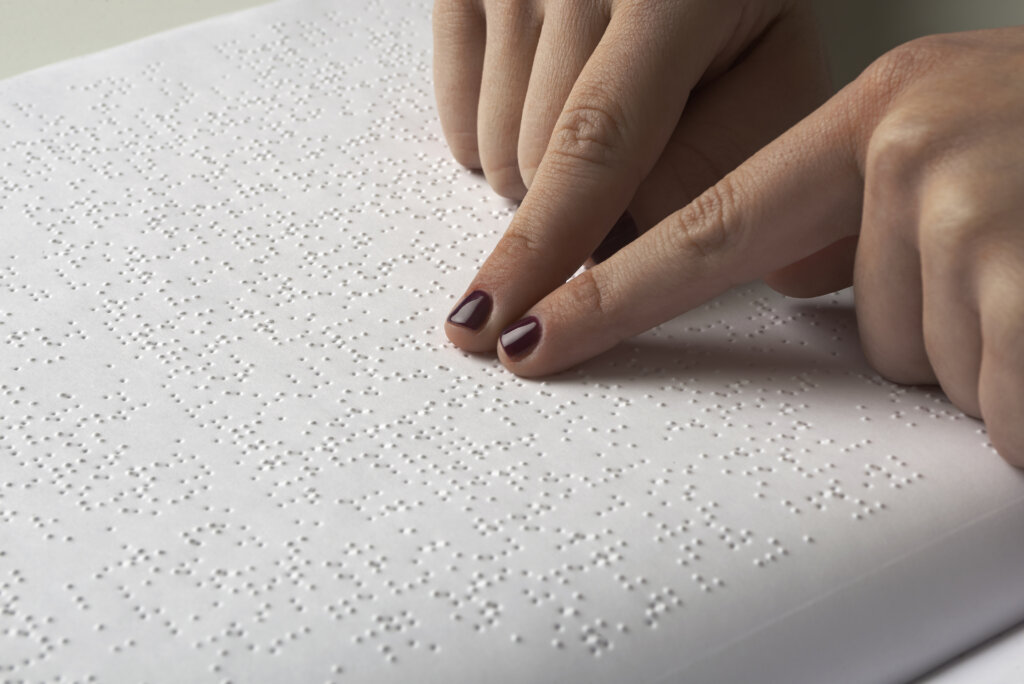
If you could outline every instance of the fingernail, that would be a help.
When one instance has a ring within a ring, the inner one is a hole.
[[[608,258],[637,238],[639,234],[637,226],[630,213],[625,211],[592,254],[592,258],[595,263],[600,263]]]
[[[447,319],[451,323],[474,330],[478,330],[485,324],[492,310],[492,299],[485,291],[477,290],[471,293],[458,304]]]
[[[500,342],[506,354],[511,358],[526,356],[538,342],[541,334],[541,327],[538,319],[532,315],[520,320],[504,330],[500,336]]]

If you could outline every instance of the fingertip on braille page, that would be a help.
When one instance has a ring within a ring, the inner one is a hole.
[[[603,262],[637,238],[639,233],[636,223],[629,211],[625,211],[620,217],[605,237],[601,243],[594,251],[591,258],[595,264]]]
[[[476,331],[482,328],[488,319],[493,306],[493,300],[487,293],[481,290],[475,290],[463,299],[453,310],[447,319],[450,323]]]
[[[517,360],[526,356],[535,348],[541,337],[541,325],[536,316],[528,316],[511,325],[502,332],[499,338],[500,344],[507,355],[511,358]]]

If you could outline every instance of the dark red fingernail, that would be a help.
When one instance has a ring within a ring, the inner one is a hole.
[[[533,315],[520,320],[504,330],[501,334],[499,339],[503,349],[508,356],[514,358],[524,356],[529,353],[538,342],[541,335],[541,328],[539,320]]]
[[[477,289],[471,293],[452,311],[447,320],[454,324],[474,330],[478,330],[485,324],[492,310],[492,299],[487,293]]]
[[[626,211],[618,220],[598,247],[593,251],[592,258],[595,263],[600,263],[608,258],[637,238],[639,234],[637,226],[630,213]]]

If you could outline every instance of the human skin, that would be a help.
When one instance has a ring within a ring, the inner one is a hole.
[[[443,127],[456,159],[469,166],[482,166],[492,187],[505,196],[525,198],[503,238],[465,291],[486,293],[490,309],[462,325],[449,319],[445,331],[456,345],[470,351],[496,351],[503,364],[518,375],[535,378],[574,366],[739,284],[762,278],[773,288],[793,296],[816,296],[854,283],[860,337],[868,360],[883,376],[900,383],[939,384],[960,410],[985,420],[992,443],[1007,462],[1024,467],[1024,137],[1024,27],[935,36],[911,42],[881,57],[855,81],[815,109],[823,91],[820,53],[805,3],[745,0],[656,0],[519,2],[438,0],[435,10],[435,80]],[[565,281],[593,252],[628,205],[643,235],[569,282]]]

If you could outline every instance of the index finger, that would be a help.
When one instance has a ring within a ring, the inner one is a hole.
[[[734,23],[722,20],[730,3],[696,2],[673,4],[626,2],[619,4],[606,31],[570,93],[530,189],[505,235],[467,289],[470,294],[455,308],[446,325],[446,333],[458,346],[471,351],[491,351],[501,330],[549,292],[562,284],[591,254],[626,207],[639,184],[653,166],[679,118],[689,93],[715,58],[724,36]],[[658,32],[641,31],[653,22],[657,11],[670,12],[670,27],[659,26]]]
[[[504,364],[521,376],[540,376],[568,368],[720,294],[735,285],[752,281],[820,250],[859,231],[863,190],[856,140],[859,135],[848,122],[846,97],[837,96],[787,133],[778,138],[683,209],[670,216],[608,260],[574,278],[543,299],[500,338],[499,353]]]

